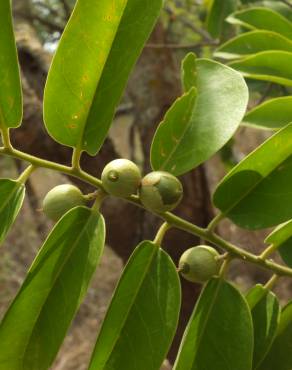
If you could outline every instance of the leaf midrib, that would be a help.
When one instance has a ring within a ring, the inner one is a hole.
[[[187,92],[186,96],[190,96],[194,93],[195,94],[193,98],[191,100],[188,108],[191,108],[193,100],[195,100],[194,103],[193,109],[190,109],[190,111],[188,115],[188,124],[186,124],[180,136],[180,140],[174,145],[167,158],[161,166],[161,169],[165,169],[168,164],[173,160],[173,156],[182,142],[191,124],[191,120],[193,116],[195,111],[196,111],[198,96],[194,87],[192,87],[188,93]]]
[[[15,185],[13,189],[10,193],[9,195],[4,201],[0,207],[0,213],[4,210],[6,206],[9,202],[13,196],[14,196],[18,193],[18,189],[19,190],[23,191],[24,189],[24,185],[19,183],[15,182]]]
[[[82,126],[82,131],[79,140],[77,143],[76,148],[79,149],[85,149],[86,145],[84,147],[84,141],[86,128],[88,121],[88,117],[90,116],[95,99],[99,86],[101,80],[103,76],[104,71],[108,63],[109,57],[110,56],[113,49],[113,45],[115,44],[118,32],[120,28],[120,26],[125,16],[125,12],[128,6],[130,0],[127,0],[123,9],[122,16],[121,16],[114,33],[110,47],[108,49],[106,60],[100,72],[99,78],[96,82],[94,93],[91,100],[87,113],[84,119],[84,122]]]
[[[223,283],[224,282],[222,278],[219,278],[217,281],[217,286],[211,302],[212,302],[207,312],[206,311],[205,321],[202,328],[201,332],[199,335],[197,343],[197,352],[199,348],[205,332],[206,326],[207,328],[209,318],[212,313],[216,301],[218,297],[219,291]],[[196,353],[195,355],[195,352],[194,355],[192,363],[192,367],[193,367]]]
[[[157,251],[154,247],[151,258],[146,265],[145,271],[136,290],[135,295],[131,297],[133,297],[131,304],[126,314],[125,314],[121,324],[121,328],[115,337],[115,339],[112,344],[110,351],[107,351],[108,353],[107,357],[102,365],[103,366],[105,366],[110,358],[114,349],[119,338],[119,335],[122,331],[128,318],[128,316],[134,305],[137,297],[139,293],[141,287],[145,280],[146,276],[149,271],[149,268],[153,261],[153,259],[158,252],[159,252],[159,248],[157,246]],[[93,370],[92,366],[92,362],[95,357],[95,349],[91,360],[89,370]],[[100,335],[102,332],[101,330]],[[155,245],[152,246],[155,247]]]
[[[26,344],[24,347],[24,351],[21,357],[19,357],[19,361],[21,359],[22,369],[25,370],[23,360],[25,359],[29,344],[34,331],[35,326],[38,322],[48,298],[55,286],[55,285],[61,274],[65,265],[75,250],[77,245],[84,234],[90,222],[92,217],[96,215],[95,213],[91,211],[91,212],[86,223],[85,223],[82,231],[73,244],[73,247],[72,247],[70,252],[64,260],[59,269],[58,268],[58,273],[57,273],[52,285],[52,289],[50,289],[46,297],[46,298],[40,308],[38,315],[36,315],[36,319],[31,327],[32,329]]]

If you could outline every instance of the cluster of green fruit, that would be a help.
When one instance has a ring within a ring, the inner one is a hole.
[[[117,159],[106,165],[101,176],[102,184],[105,191],[109,194],[118,197],[127,198],[134,194],[139,193],[139,197],[145,208],[157,213],[161,213],[173,210],[181,200],[183,195],[183,188],[181,183],[176,177],[169,173],[161,171],[154,171],[142,178],[141,172],[137,165],[131,161],[126,159]],[[43,203],[43,210],[48,217],[55,221],[62,217],[68,210],[74,207],[86,204],[88,197],[82,194],[80,190],[75,186],[67,184],[57,186],[50,191],[46,196]]]
[[[183,194],[183,188],[181,183],[176,177],[169,173],[161,171],[155,171],[148,174],[143,178],[137,165],[130,161],[125,159],[118,159],[109,163],[103,170],[101,178],[104,189],[110,194],[119,197],[127,198],[129,196],[138,192],[141,202],[145,208],[157,213],[161,213],[173,210],[178,205],[182,198]]]
[[[111,195],[123,198],[127,198],[134,194],[138,194],[141,202],[145,208],[157,213],[161,213],[173,210],[178,205],[182,198],[183,194],[183,188],[181,182],[174,176],[168,172],[160,171],[155,171],[148,174],[143,178],[140,169],[132,162],[126,159],[117,159],[106,165],[102,173],[101,178],[103,187],[106,192]],[[178,269],[184,278],[190,281],[203,283],[208,280],[213,276],[218,274],[220,265],[218,252],[214,248],[207,246],[198,246],[189,249],[183,253],[180,259]],[[84,206],[90,198],[82,193],[76,186],[69,184],[64,184],[55,187],[47,193],[43,201],[43,210],[46,215],[54,221],[58,221],[63,215],[71,209],[77,206]]]

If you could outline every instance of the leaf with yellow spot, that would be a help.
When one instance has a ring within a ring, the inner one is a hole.
[[[78,0],[68,23],[62,36],[50,69],[45,89],[44,100],[44,118],[46,127],[50,135],[57,141],[65,145],[83,150],[92,155],[96,154],[102,145],[112,121],[115,109],[119,101],[132,68],[136,61],[153,27],[162,7],[162,0]]]

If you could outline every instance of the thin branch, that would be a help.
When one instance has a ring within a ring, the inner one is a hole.
[[[227,251],[232,258],[238,258],[256,265],[264,269],[271,271],[280,276],[288,276],[292,277],[292,269],[288,267],[279,264],[267,259],[263,259],[259,256],[253,254],[225,240],[218,235],[185,220],[169,212],[168,212],[155,215],[167,222],[169,226],[177,228],[199,237]],[[81,169],[66,166],[36,157],[13,148],[0,147],[0,154],[1,154],[26,161],[37,167],[42,167],[57,171],[79,179],[100,189],[104,190],[102,184],[101,180],[89,174]],[[139,199],[138,196],[133,195],[126,199],[126,200],[142,208],[144,208]]]
[[[268,290],[272,290],[273,288],[280,278],[277,274],[274,274],[270,279],[265,285],[264,288]]]
[[[167,223],[168,222],[164,222],[159,229],[153,242],[155,244],[159,246],[161,246],[163,240],[166,233],[171,227],[172,226]]]
[[[46,27],[51,31],[53,32],[57,31],[61,33],[62,33],[64,28],[59,24],[52,21],[47,18],[44,18],[36,14],[29,14],[19,13],[20,16],[29,21],[37,21]]]
[[[198,48],[206,46],[215,46],[219,44],[215,41],[213,40],[211,41],[201,42],[197,43],[183,44],[160,43],[149,43],[145,45],[145,48],[162,49],[191,49]]]
[[[292,8],[292,3],[291,3],[287,0],[280,0],[280,1],[289,7]]]
[[[187,19],[183,16],[178,16],[177,19],[179,19],[185,26],[189,28],[197,34],[199,34],[202,38],[205,41],[209,42],[213,41],[213,39],[209,34],[207,31],[202,28],[196,26],[194,23]],[[173,10],[168,7],[166,7],[165,10],[169,15],[174,16]]]
[[[34,2],[34,7],[38,7],[43,8],[43,9],[48,11],[50,13],[56,17],[59,17],[60,15],[57,10],[52,7],[51,7],[47,4],[40,1],[36,1],[38,2]]]
[[[202,28],[197,27],[194,23],[189,20],[182,17],[179,17],[180,21],[186,26],[202,37],[202,39],[209,42],[214,41],[214,40],[209,34],[209,33]]]
[[[71,9],[69,5],[66,0],[60,0],[61,3],[63,7],[65,14],[66,18],[68,19],[70,17],[71,13]]]

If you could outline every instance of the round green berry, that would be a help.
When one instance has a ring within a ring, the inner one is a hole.
[[[86,201],[85,197],[82,193],[76,186],[69,184],[63,184],[55,187],[48,192],[43,201],[43,210],[46,215],[53,221],[57,221],[67,212],[72,208],[79,206],[85,205]]]
[[[101,176],[102,184],[107,193],[119,197],[126,198],[133,194],[137,193],[137,191],[141,181],[141,174],[140,170],[136,164],[129,160],[125,159],[116,159],[107,164],[104,169]]]
[[[185,251],[182,255],[180,259],[178,268],[182,276],[187,280],[193,282],[203,283],[207,281],[215,275],[219,273],[220,266],[220,262],[218,258],[219,254],[215,249],[209,246],[201,245],[199,246],[193,247]]]
[[[161,213],[173,210],[177,206],[181,200],[183,195],[183,188],[181,183],[176,177],[171,174],[167,172],[161,171],[155,171],[148,174],[142,179],[139,193],[142,204],[148,209],[152,211],[157,213]]]

